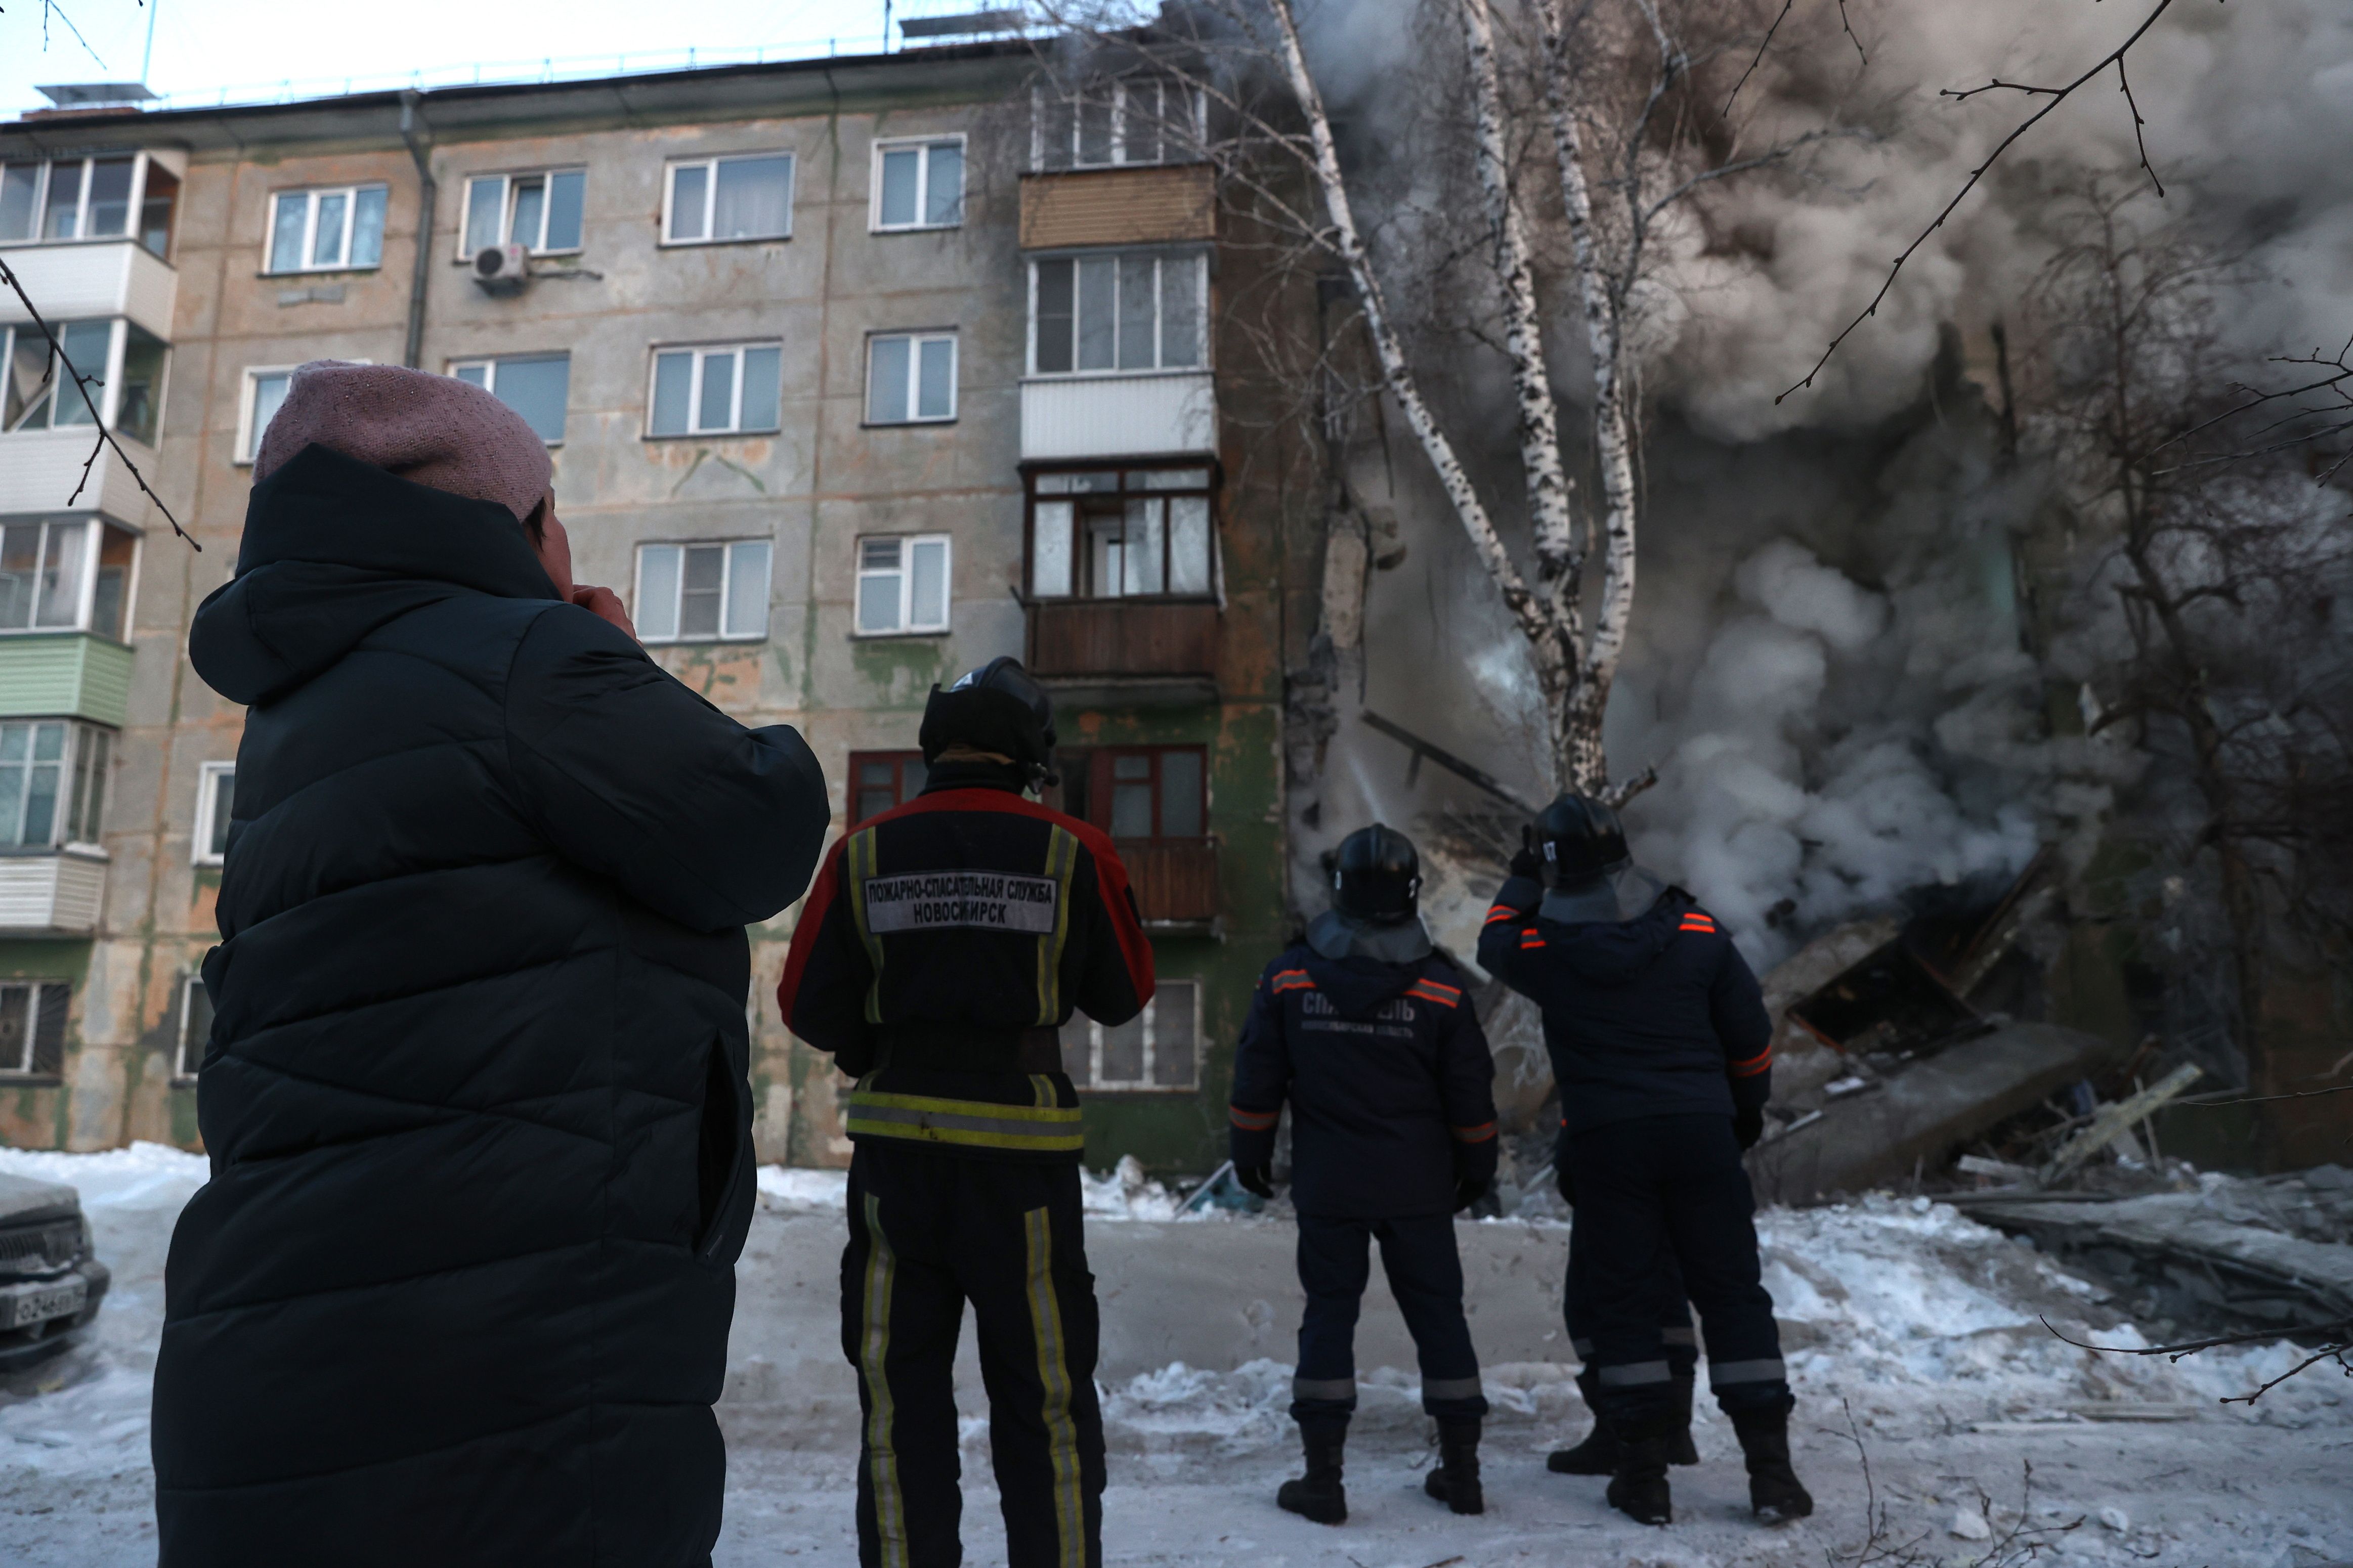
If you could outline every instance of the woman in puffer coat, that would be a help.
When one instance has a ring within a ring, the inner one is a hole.
[[[162,1566],[702,1564],[719,1531],[725,1456],[711,1407],[721,1391],[737,1258],[753,1205],[745,928],[799,896],[820,851],[828,807],[816,760],[790,728],[744,729],[650,662],[608,590],[574,587],[545,447],[520,417],[477,387],[414,371],[319,363],[300,371],[263,443],[236,575],[198,611],[190,658],[211,688],[248,708],[215,947],[203,969],[217,1016],[198,1082],[199,1120],[213,1173],[180,1218],[170,1253],[153,1435]]]

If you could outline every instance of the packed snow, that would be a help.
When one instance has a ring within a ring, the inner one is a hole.
[[[2301,1360],[2285,1342],[2213,1351],[2181,1361],[2087,1353],[2053,1334],[2126,1348],[2145,1342],[2095,1287],[2032,1250],[1923,1198],[1761,1215],[1766,1263],[1799,1395],[1799,1468],[1821,1503],[1814,1520],[1770,1531],[1747,1520],[1736,1443],[1704,1399],[1695,1427],[1704,1465],[1674,1472],[1679,1522],[1662,1532],[1631,1525],[1602,1506],[1599,1482],[1547,1475],[1542,1454],[1586,1428],[1556,1316],[1567,1225],[1540,1215],[1467,1224],[1460,1229],[1491,1403],[1486,1516],[1457,1520],[1418,1492],[1430,1455],[1414,1374],[1379,1286],[1366,1302],[1359,1414],[1349,1451],[1350,1523],[1328,1530],[1278,1512],[1271,1493],[1294,1465],[1286,1348],[1297,1305],[1282,1293],[1292,1229],[1282,1218],[1183,1212],[1180,1199],[1129,1163],[1084,1182],[1106,1331],[1102,1383],[1113,1466],[1105,1514],[1107,1560],[1280,1568],[1414,1568],[1448,1560],[1672,1564],[1679,1568],[1849,1561],[1868,1544],[1861,1454],[1868,1458],[1883,1549],[1921,1564],[2009,1563],[2035,1542],[2056,1563],[2311,1568],[2353,1559],[2353,1383],[2323,1366],[2280,1385],[2254,1404],[2230,1403]],[[115,1284],[88,1343],[0,1384],[0,1562],[110,1568],[153,1560],[146,1418],[171,1223],[207,1171],[202,1157],[147,1143],[94,1155],[0,1151],[0,1168],[78,1187]],[[800,1558],[845,1568],[855,1560],[850,1503],[856,1386],[833,1347],[833,1269],[847,1180],[841,1173],[768,1167],[745,1264],[725,1403],[732,1471],[722,1565]],[[974,1562],[1003,1561],[979,1402],[967,1397],[965,1533]]]

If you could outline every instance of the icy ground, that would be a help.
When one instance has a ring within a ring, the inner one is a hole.
[[[1886,1200],[1763,1216],[1768,1272],[1799,1394],[1799,1465],[1821,1505],[1812,1521],[1770,1531],[1748,1521],[1736,1447],[1720,1415],[1700,1412],[1701,1468],[1673,1472],[1679,1522],[1663,1531],[1635,1527],[1602,1507],[1601,1482],[1547,1475],[1543,1452],[1585,1428],[1556,1317],[1566,1226],[1548,1220],[1494,1220],[1460,1229],[1491,1401],[1486,1516],[1458,1521],[1419,1492],[1429,1452],[1408,1345],[1377,1284],[1358,1342],[1366,1387],[1349,1458],[1350,1523],[1328,1530],[1278,1512],[1271,1492],[1294,1461],[1284,1406],[1296,1309],[1287,1223],[1219,1215],[1178,1220],[1170,1196],[1130,1173],[1090,1180],[1090,1251],[1104,1308],[1103,1388],[1112,1449],[1106,1559],[1261,1568],[1426,1568],[1512,1563],[1683,1568],[1851,1563],[1868,1543],[1860,1440],[1884,1521],[1879,1547],[1896,1568],[2020,1563],[2035,1543],[2042,1563],[2171,1568],[2312,1568],[2353,1558],[2353,1382],[2317,1368],[2248,1405],[2220,1404],[2295,1364],[2285,1344],[2209,1353],[2180,1363],[2090,1354],[2059,1342],[2037,1320],[2108,1344],[2137,1342],[2096,1289],[1947,1208]],[[114,1568],[153,1561],[146,1415],[169,1226],[206,1173],[203,1160],[153,1144],[90,1156],[0,1151],[0,1167],[78,1185],[116,1280],[92,1343],[0,1385],[0,1563]],[[856,1385],[839,1358],[835,1317],[842,1182],[839,1173],[769,1169],[745,1258],[725,1402],[732,1469],[720,1565],[854,1563],[850,1506]],[[965,1397],[965,1543],[975,1564],[1004,1561],[979,1402]]]

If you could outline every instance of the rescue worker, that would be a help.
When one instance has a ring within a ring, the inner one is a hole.
[[[1323,1524],[1346,1520],[1342,1466],[1345,1435],[1356,1402],[1353,1340],[1374,1240],[1419,1356],[1424,1409],[1438,1421],[1441,1461],[1424,1489],[1461,1515],[1483,1511],[1477,1450],[1486,1404],[1463,1309],[1463,1279],[1451,1217],[1488,1190],[1498,1165],[1492,1057],[1460,972],[1434,948],[1418,913],[1419,855],[1406,836],[1378,824],[1348,836],[1336,855],[1333,907],[1263,973],[1236,1054],[1229,1150],[1239,1181],[1261,1197],[1271,1197],[1271,1164],[1282,1106],[1293,1110],[1293,1196],[1299,1222],[1297,1264],[1305,1298],[1291,1413],[1301,1429],[1306,1473],[1279,1488],[1278,1506]]]
[[[1590,1332],[1591,1270],[1581,1261],[1577,1229],[1572,1226],[1565,1295],[1565,1315],[1573,1352],[1582,1363],[1574,1380],[1596,1422],[1584,1441],[1547,1456],[1547,1468],[1556,1474],[1608,1477],[1615,1472],[1621,1451],[1611,1426],[1601,1419]],[[1671,1465],[1696,1466],[1698,1458],[1690,1429],[1698,1348],[1690,1307],[1670,1250],[1664,1257],[1666,1268],[1656,1287],[1662,1339],[1672,1376],[1676,1423],[1668,1441]],[[1573,1211],[1577,1202],[1565,1120],[1556,1142],[1554,1164],[1556,1186]]]
[[[797,928],[777,997],[788,1026],[858,1080],[847,1099],[847,1131],[853,1142],[842,1279],[843,1352],[859,1372],[863,1424],[856,1519],[862,1568],[950,1568],[960,1561],[958,1430],[951,1375],[965,1300],[973,1302],[1010,1568],[1100,1568],[1104,1445],[1094,1382],[1099,1318],[1083,1247],[1079,1163],[1085,1140],[1076,1092],[1063,1070],[1057,1033],[1076,1006],[1107,1026],[1134,1019],[1154,994],[1154,963],[1120,858],[1096,829],[1023,797],[1048,781],[1055,738],[1050,701],[1016,660],[1003,657],[931,694],[919,731],[928,777],[918,798],[857,826],[828,857]]]
[[[1538,1005],[1563,1108],[1565,1157],[1577,1214],[1569,1284],[1572,1336],[1589,1336],[1596,1412],[1620,1447],[1607,1500],[1637,1521],[1662,1525],[1672,1519],[1666,1469],[1686,1418],[1676,1407],[1674,1359],[1662,1333],[1662,1279],[1676,1268],[1704,1330],[1712,1389],[1742,1443],[1755,1514],[1769,1521],[1807,1516],[1813,1503],[1791,1469],[1787,1424],[1793,1406],[1753,1228],[1754,1198],[1740,1156],[1760,1137],[1770,1085],[1770,1024],[1757,980],[1724,930],[1688,895],[1632,864],[1616,813],[1592,798],[1567,793],[1541,814],[1485,921],[1478,950],[1482,967]]]

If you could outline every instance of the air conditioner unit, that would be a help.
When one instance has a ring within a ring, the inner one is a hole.
[[[511,243],[482,247],[473,259],[474,279],[486,291],[494,294],[508,294],[519,291],[530,277],[528,248],[521,244]]]

